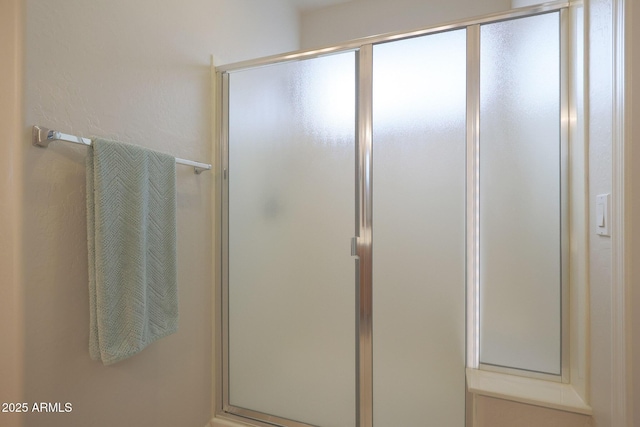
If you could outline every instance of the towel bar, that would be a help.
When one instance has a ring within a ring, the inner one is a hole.
[[[68,134],[38,126],[33,126],[32,136],[33,136],[32,144],[38,147],[47,148],[50,142],[55,141],[61,141],[84,145],[91,146],[92,142],[90,139]],[[175,163],[194,167],[194,172],[199,175],[202,171],[211,170],[212,168],[211,164],[203,163],[177,158]]]

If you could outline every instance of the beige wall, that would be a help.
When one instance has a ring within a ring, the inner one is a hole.
[[[2,284],[0,288],[0,401],[5,402],[71,402],[74,411],[64,414],[29,413],[21,419],[0,413],[0,426],[106,426],[203,427],[211,417],[211,382],[212,194],[213,173],[194,175],[191,168],[178,167],[178,266],[180,317],[180,332],[155,343],[136,356],[108,367],[88,359],[88,307],[84,185],[86,148],[58,142],[46,150],[29,146],[30,126],[37,124],[84,136],[108,137],[172,153],[179,157],[207,162],[211,160],[210,54],[222,63],[298,49],[298,16],[285,0],[265,2],[242,0],[166,0],[160,4],[151,0],[55,0],[4,0],[0,4],[1,68],[0,125],[3,132],[15,126],[17,138],[2,138],[0,161],[0,221]],[[25,6],[24,29],[14,7]],[[15,80],[24,79],[24,95],[16,90]],[[24,73],[20,58],[9,60],[24,51]],[[15,105],[25,106],[22,120]]]
[[[483,396],[477,396],[475,404],[476,406],[474,427],[484,426],[489,427],[585,427],[591,426],[591,417],[584,415],[575,414],[546,408],[539,407]]]
[[[640,261],[640,205],[640,150],[640,122],[638,118],[640,114],[640,29],[635,23],[640,22],[640,5],[630,1],[631,14],[627,19],[628,50],[631,54],[628,64],[631,68],[630,80],[631,88],[631,111],[627,117],[632,123],[631,158],[629,162],[630,181],[627,181],[630,186],[630,198],[628,202],[631,207],[631,216],[627,219],[631,232],[631,250],[630,255],[627,259],[631,273],[631,290],[633,298],[631,305],[633,319],[632,331],[633,391],[632,398],[635,403],[632,408],[634,420],[632,426],[640,426],[640,384]]]
[[[595,197],[599,194],[612,193],[612,162],[613,66],[612,45],[613,41],[612,0],[590,0],[588,8],[590,26],[589,39],[589,62],[588,66],[589,80],[589,183],[590,217],[589,230],[590,248],[591,352],[591,391],[590,402],[594,412],[594,427],[610,427],[612,422],[612,349],[611,345],[612,327],[612,287],[611,238],[595,234]]]
[[[512,8],[516,8],[529,6],[534,5],[541,3],[539,0],[513,0],[511,1],[512,5]]]
[[[449,0],[445,1],[439,0],[426,1],[422,0],[353,0],[353,1],[303,13],[301,17],[301,47],[305,49],[334,44],[357,38],[397,31],[405,31],[483,15],[510,9],[510,0]]]
[[[23,394],[22,379],[23,365],[22,361],[23,323],[21,303],[20,235],[21,211],[21,188],[22,184],[21,169],[21,114],[22,24],[21,2],[17,0],[3,0],[0,4],[0,126],[2,133],[0,140],[0,402],[21,401]],[[0,425],[8,427],[19,427],[19,416],[0,413]]]

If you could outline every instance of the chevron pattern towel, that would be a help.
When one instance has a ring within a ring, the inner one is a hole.
[[[154,341],[177,331],[178,315],[176,252],[176,188],[175,157],[139,147],[96,138],[88,151],[87,164],[87,208],[90,308],[90,357],[107,365],[134,355]]]

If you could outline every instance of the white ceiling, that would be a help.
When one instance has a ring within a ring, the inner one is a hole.
[[[298,10],[305,11],[313,9],[317,9],[336,4],[343,3],[347,3],[354,0],[289,0]]]

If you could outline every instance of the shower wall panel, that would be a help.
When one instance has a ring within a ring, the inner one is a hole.
[[[480,75],[480,296],[480,362],[486,364],[559,375],[561,358],[561,200],[560,55],[560,22],[558,12],[484,25],[481,30]]]
[[[373,419],[376,427],[432,425],[436,426],[463,427],[465,420],[465,195],[466,30],[459,30],[374,46],[373,67],[373,377],[374,388]]]

